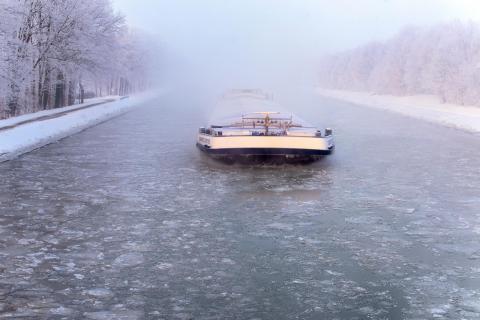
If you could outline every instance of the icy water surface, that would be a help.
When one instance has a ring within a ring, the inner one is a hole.
[[[196,127],[203,125],[204,116],[195,105],[195,100],[175,99],[169,96],[153,101],[150,105],[7,163],[0,164],[0,319],[15,319],[480,319],[480,140],[477,136],[403,117],[328,100],[305,99],[304,106],[312,109],[296,112],[316,125],[327,124],[336,129],[337,151],[332,157],[311,166],[245,167],[221,165],[204,158],[194,147]]]

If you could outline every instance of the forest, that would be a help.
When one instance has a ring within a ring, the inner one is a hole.
[[[472,22],[466,23],[458,21],[436,25],[431,27],[408,27],[391,39],[383,42],[374,42],[341,53],[329,55],[321,60],[319,71],[320,85],[325,88],[356,91],[366,91],[378,94],[386,94],[402,96],[427,94],[438,96],[445,103],[451,103],[463,105],[480,105],[480,26]]]
[[[0,5],[0,81],[0,119],[37,111],[65,106],[83,102],[87,98],[108,95],[127,95],[135,91],[144,89],[148,84],[145,61],[149,58],[149,52],[145,36],[139,32],[127,28],[124,17],[115,12],[109,0],[1,0]]]

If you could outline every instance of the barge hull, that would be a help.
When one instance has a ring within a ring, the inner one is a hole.
[[[285,163],[310,163],[319,160],[325,156],[330,155],[335,149],[332,147],[326,150],[304,149],[288,148],[226,148],[214,149],[204,145],[197,143],[197,147],[211,157],[218,160],[228,163],[276,163],[280,164]]]

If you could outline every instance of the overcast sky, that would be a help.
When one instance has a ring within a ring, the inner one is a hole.
[[[356,46],[372,40],[380,40],[388,38],[407,25],[427,25],[456,19],[465,20],[480,20],[480,0],[113,0],[116,9],[125,15],[129,25],[146,31],[158,38],[166,49],[205,72],[209,70],[219,78],[223,79],[233,74],[240,78],[240,72],[246,83],[264,75],[285,77],[301,64],[304,69],[325,52],[333,52]]]

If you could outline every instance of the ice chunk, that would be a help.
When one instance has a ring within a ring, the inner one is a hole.
[[[140,319],[143,315],[140,311],[124,310],[121,310],[117,311],[107,311],[89,312],[85,312],[84,315],[87,319],[98,320],[133,320]]]
[[[60,307],[50,309],[50,311],[51,313],[56,315],[67,316],[72,314],[73,312],[73,310],[72,309],[61,306],[58,306]]]
[[[96,297],[103,298],[107,298],[113,296],[113,292],[111,290],[104,288],[95,288],[86,291],[87,294]]]
[[[138,253],[127,253],[119,256],[114,260],[113,265],[113,266],[118,267],[131,267],[136,266],[143,263],[144,262],[144,258],[142,254]]]
[[[276,229],[282,230],[289,231],[293,230],[293,227],[291,225],[283,223],[277,222],[275,222],[268,225],[267,226],[271,228]]]
[[[161,269],[159,270],[164,270],[172,268],[174,266],[170,263],[160,263],[156,265],[156,268]]]

